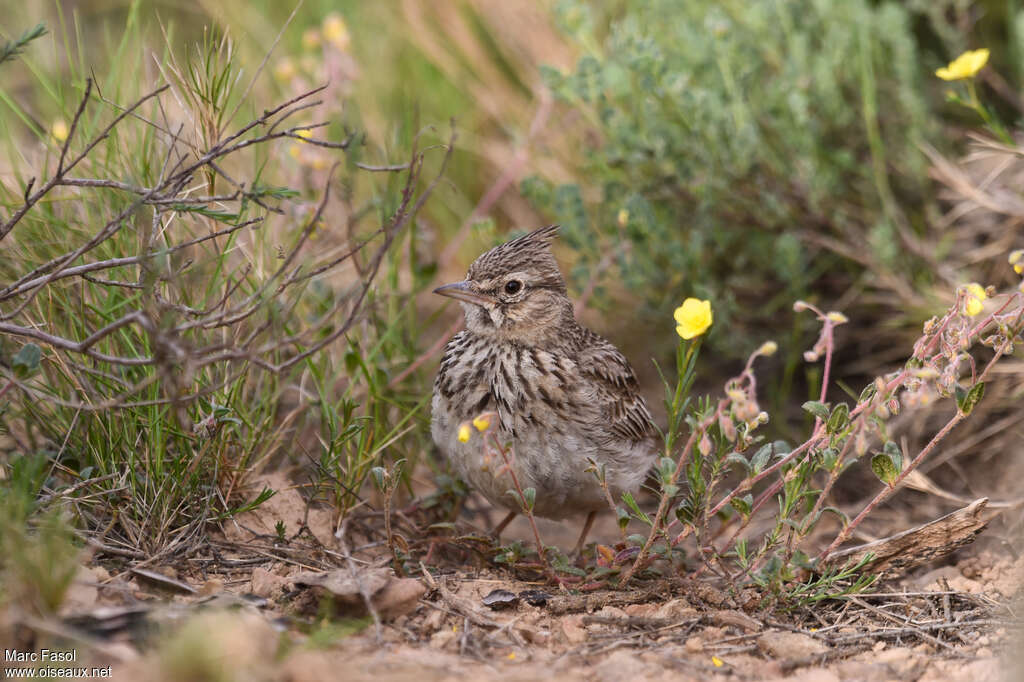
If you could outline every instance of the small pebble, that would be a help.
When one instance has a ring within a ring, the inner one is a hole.
[[[540,607],[544,606],[551,597],[551,595],[540,590],[524,590],[519,593],[519,598],[523,600],[528,604],[532,606]]]
[[[502,589],[495,589],[482,598],[482,603],[493,610],[499,610],[509,608],[514,606],[519,602],[519,597],[510,591]]]

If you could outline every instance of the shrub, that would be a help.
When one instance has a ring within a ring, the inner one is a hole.
[[[661,318],[680,294],[712,299],[729,334],[731,356],[741,355],[748,346],[732,342],[756,329],[779,327],[778,314],[795,298],[831,300],[866,268],[876,273],[895,273],[902,282],[930,276],[906,243],[920,230],[928,198],[927,163],[918,146],[936,130],[921,83],[932,72],[922,63],[907,10],[891,3],[802,1],[791,3],[657,0],[623,6],[604,17],[585,2],[560,2],[560,19],[585,52],[571,72],[546,69],[545,77],[557,96],[578,110],[583,156],[581,174],[593,190],[574,182],[560,184],[535,176],[524,182],[524,192],[565,226],[565,237],[581,257],[574,274],[584,279],[612,253],[608,278],[621,277]]]

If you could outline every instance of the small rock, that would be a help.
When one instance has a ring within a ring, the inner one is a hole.
[[[431,635],[429,644],[432,648],[441,649],[445,647],[456,639],[457,633],[452,629],[442,629],[435,632]]]
[[[730,610],[720,610],[709,614],[712,622],[722,626],[732,626],[740,629],[747,633],[757,632],[763,629],[763,625],[758,621],[750,616],[737,610],[734,609]]]
[[[702,638],[698,636],[691,636],[686,641],[684,646],[687,653],[697,654],[703,651],[704,647],[704,642]]]
[[[850,682],[864,680],[887,680],[893,678],[893,671],[886,665],[855,660],[839,661],[833,668],[841,680]]]
[[[583,617],[580,613],[562,617],[561,622],[562,631],[569,644],[579,644],[584,642],[587,638],[587,632],[583,624]]]
[[[519,602],[519,597],[510,591],[502,589],[495,589],[482,598],[482,603],[486,606],[493,610],[504,610],[515,606]]]
[[[707,583],[698,581],[692,585],[692,591],[695,596],[702,601],[716,608],[731,608],[737,606],[727,593]]]
[[[939,568],[929,571],[914,580],[918,587],[925,590],[936,591],[943,589],[940,582],[943,578],[949,580],[963,577],[960,571],[956,566],[944,566]]]
[[[519,593],[519,598],[521,599],[531,606],[542,607],[546,605],[551,596],[551,595],[540,590],[524,590]]]
[[[927,665],[926,660],[909,648],[905,647],[894,647],[872,654],[875,662],[886,664],[892,669],[898,679],[915,679],[921,674],[921,670]]]
[[[626,614],[632,617],[656,617],[655,615],[658,608],[658,604],[646,603],[644,604],[630,604],[623,607]]]
[[[272,573],[261,567],[254,568],[251,578],[251,591],[258,596],[271,599],[275,598],[284,592],[286,584],[289,583],[289,579]]]
[[[825,644],[805,634],[793,632],[770,631],[763,634],[758,638],[757,643],[760,650],[767,655],[778,658],[791,659],[801,659],[825,652],[829,649]]]
[[[208,596],[216,594],[220,592],[224,589],[224,581],[218,578],[211,578],[202,585],[199,590],[199,596]]]
[[[658,607],[653,616],[663,618],[675,621],[682,621],[700,617],[700,613],[690,605],[690,603],[684,599],[674,599]]]

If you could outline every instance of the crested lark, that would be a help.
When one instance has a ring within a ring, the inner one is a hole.
[[[587,471],[590,459],[605,467],[607,484],[616,500],[622,492],[635,490],[643,481],[656,455],[655,429],[629,362],[611,343],[576,322],[566,286],[549,246],[559,226],[548,226],[485,252],[470,266],[466,280],[437,288],[435,293],[457,299],[464,309],[467,327],[447,344],[434,386],[432,405],[432,437],[459,474],[493,504],[513,510],[495,530],[498,534],[520,509],[519,501],[506,493],[512,486],[509,474],[501,471],[502,462],[487,462],[479,437],[460,443],[457,433],[461,423],[489,410],[498,413],[498,441],[512,444],[512,466],[523,488],[533,487],[536,491],[534,514],[556,520],[585,511],[588,515],[575,552],[579,554],[597,510],[608,506],[595,474]]]

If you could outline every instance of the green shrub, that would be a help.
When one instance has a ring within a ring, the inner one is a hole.
[[[923,80],[931,75],[916,46],[909,13],[896,4],[851,1],[739,2],[657,0],[626,5],[604,17],[585,2],[560,3],[560,19],[585,52],[568,74],[546,69],[545,77],[557,96],[579,110],[583,159],[579,175],[590,187],[532,177],[524,181],[524,192],[565,226],[565,237],[580,257],[575,276],[590,277],[597,262],[613,253],[616,267],[607,270],[608,281],[620,276],[660,317],[686,295],[712,299],[731,341],[759,329],[758,338],[732,348],[732,355],[743,354],[772,328],[794,299],[833,298],[866,268],[913,278],[928,275],[901,242],[901,234],[920,231],[929,192],[921,142],[937,130],[923,90]]]

